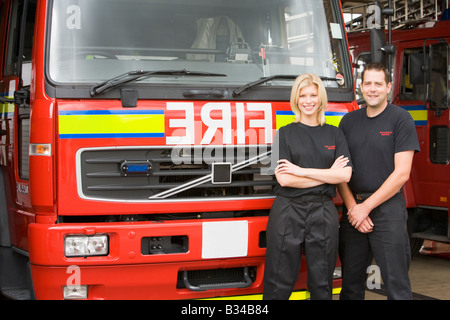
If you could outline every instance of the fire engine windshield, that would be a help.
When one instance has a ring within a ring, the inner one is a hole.
[[[351,71],[347,57],[345,36],[339,10],[339,2],[331,0],[148,0],[58,0],[53,2],[49,27],[50,33],[47,55],[48,67],[48,76],[51,82],[58,85],[93,85],[129,72],[144,70],[152,76],[143,77],[136,81],[135,85],[196,86],[238,88],[261,78],[277,75],[296,75],[306,72],[313,72],[324,78],[326,87],[343,89],[351,85]],[[263,82],[261,86],[291,86],[293,82],[274,77],[273,81]],[[188,70],[184,72],[165,73],[160,70]]]

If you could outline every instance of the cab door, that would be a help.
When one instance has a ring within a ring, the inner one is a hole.
[[[450,151],[449,136],[449,47],[448,40],[430,38],[416,42],[414,46],[399,46],[398,50],[402,53],[401,68],[397,69],[401,75],[399,83],[399,90],[394,103],[408,110],[414,119],[421,147],[421,152],[415,155],[412,173],[412,180],[416,205],[413,233],[416,237],[444,241],[449,241],[449,222],[450,174],[449,155]]]
[[[1,63],[0,94],[1,117],[0,124],[0,165],[2,173],[0,177],[7,206],[6,212],[0,213],[0,228],[7,229],[5,225],[9,222],[9,228],[11,244],[21,249],[27,250],[27,226],[35,218],[31,213],[31,207],[28,189],[29,170],[28,159],[30,119],[30,94],[32,55],[35,16],[36,8],[36,0],[13,0],[3,1],[2,10],[2,41],[5,45]],[[8,242],[2,236],[2,242]]]

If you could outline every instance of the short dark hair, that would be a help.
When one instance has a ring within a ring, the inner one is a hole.
[[[370,63],[369,63],[364,66],[364,70],[362,71],[361,80],[364,81],[364,77],[365,71],[370,70],[380,71],[384,72],[386,84],[390,82],[390,77],[389,73],[384,64],[377,62],[372,62]]]

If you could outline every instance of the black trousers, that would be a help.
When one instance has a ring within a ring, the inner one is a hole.
[[[407,228],[407,215],[403,195],[399,193],[392,198],[373,210],[370,216],[375,226],[371,233],[364,234],[356,230],[349,222],[345,210],[341,223],[339,243],[340,242],[339,252],[342,265],[343,283],[340,295],[340,300],[364,300],[367,277],[367,269],[374,259],[379,268],[388,299],[411,300],[412,296],[408,272],[411,258],[409,239]]]
[[[307,269],[307,283],[311,299],[332,299],[332,289],[333,272],[336,265],[338,246],[339,222],[337,211],[334,204],[330,198],[325,196],[304,196],[292,199],[280,196],[276,197],[270,213],[267,229],[267,247],[265,265],[263,299],[287,300],[290,296],[299,274],[301,263],[302,246],[306,257]]]

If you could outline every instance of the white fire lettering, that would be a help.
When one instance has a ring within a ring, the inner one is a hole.
[[[167,102],[167,110],[184,111],[186,117],[179,119],[169,119],[169,127],[174,128],[185,128],[185,136],[168,136],[165,142],[169,145],[184,144],[195,144],[195,134],[194,109],[194,103],[176,102]],[[178,132],[182,130],[177,130]]]
[[[249,111],[264,111],[264,119],[251,119],[249,127],[252,128],[264,128],[265,136],[265,143],[272,143],[272,118],[271,103],[248,103],[247,107]]]
[[[268,144],[272,143],[273,136],[272,108],[270,103],[246,103],[239,102],[234,105],[228,102],[209,102],[202,106],[200,111],[195,112],[194,102],[167,102],[167,111],[181,111],[172,118],[169,112],[169,130],[166,130],[167,135],[166,140],[167,145],[188,145],[197,144],[208,145],[218,141],[224,144],[233,144],[235,139],[237,144],[244,144],[248,138],[254,143],[253,135],[259,137],[259,143]]]
[[[231,144],[232,140],[231,115],[231,107],[230,103],[208,103],[203,106],[201,113],[201,117],[202,121],[208,128],[203,137],[201,144],[210,144],[214,136],[219,128],[223,128],[223,144]],[[222,112],[222,119],[211,119],[211,111],[217,110]]]

